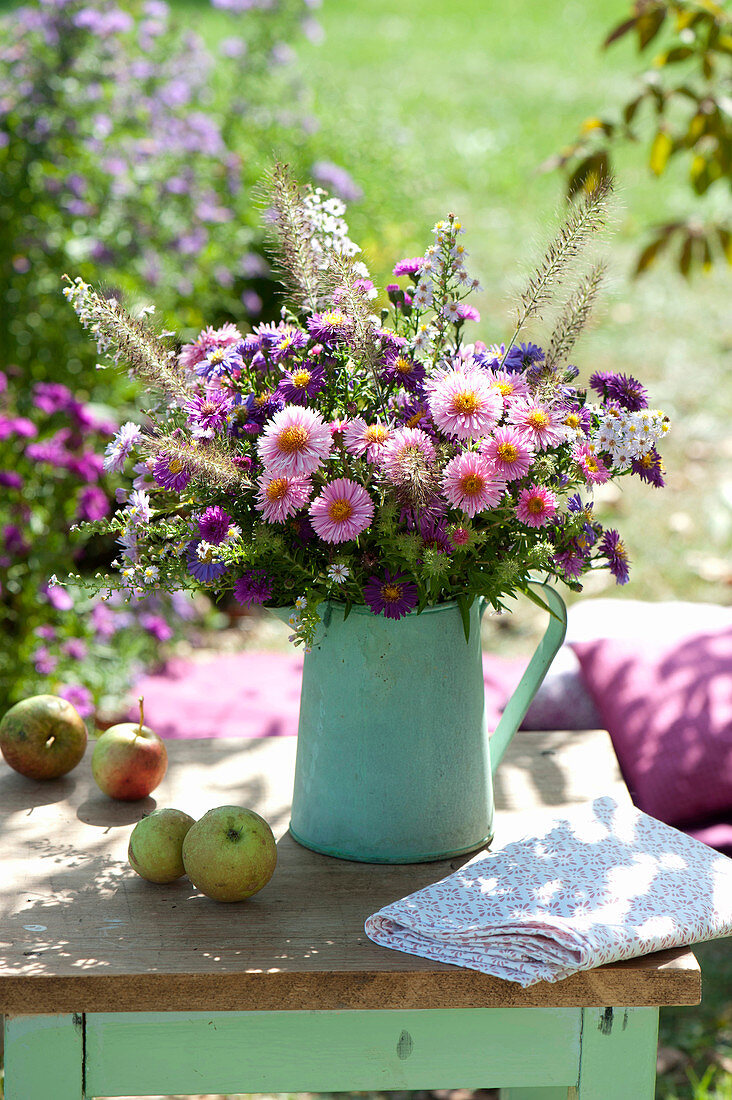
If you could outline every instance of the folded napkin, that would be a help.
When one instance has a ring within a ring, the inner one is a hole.
[[[549,822],[545,830],[510,843],[494,853],[478,855],[456,873],[382,909],[367,919],[364,931],[375,943],[423,957],[470,968],[527,986],[542,980],[553,982],[584,969],[661,950],[732,934],[732,860],[627,804],[605,796]]]

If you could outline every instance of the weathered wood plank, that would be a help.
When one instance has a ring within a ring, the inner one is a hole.
[[[363,933],[364,918],[376,909],[449,873],[460,861],[393,867],[342,862],[304,850],[287,833],[295,741],[286,738],[255,741],[169,742],[170,770],[153,798],[137,804],[112,802],[95,789],[88,756],[71,775],[52,783],[34,784],[0,764],[0,1012],[19,1013],[196,1010],[425,1008],[539,1005],[642,1005],[698,1003],[700,993],[699,969],[690,951],[675,951],[593,970],[553,985],[540,984],[529,990],[487,976],[377,947]],[[196,816],[224,802],[248,805],[266,816],[279,839],[279,865],[270,885],[248,903],[222,906],[198,894],[186,878],[165,887],[144,883],[125,864],[131,826],[154,806],[177,806]],[[497,776],[497,839],[501,843],[566,805],[609,792],[625,794],[607,734],[587,730],[580,733],[521,733],[515,738]]]
[[[452,1088],[473,1088],[523,1083],[538,1085],[576,1082],[582,1012],[578,1009],[482,1009],[468,1010],[338,1012],[238,1013],[227,1014],[169,1013],[163,1018],[142,1014],[87,1015],[87,1089],[90,1094],[157,1092],[240,1092],[253,1093]]]

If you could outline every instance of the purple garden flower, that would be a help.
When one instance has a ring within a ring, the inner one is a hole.
[[[617,530],[609,529],[603,535],[599,544],[599,550],[608,560],[610,573],[616,578],[616,583],[621,585],[627,583],[629,576],[629,561],[628,554]]]
[[[243,368],[244,362],[240,350],[239,343],[233,345],[216,347],[210,350],[204,359],[195,366],[195,373],[209,381],[213,381],[224,377],[231,376]]]
[[[189,543],[187,549],[187,565],[188,571],[200,584],[208,584],[220,578],[227,570],[227,565],[214,557],[213,548],[205,550],[199,555],[198,551],[202,540],[196,540]]]
[[[50,415],[57,412],[69,412],[77,403],[71,391],[64,384],[49,382],[39,382],[33,388],[33,398],[35,407]]]
[[[332,345],[345,341],[352,328],[353,323],[350,317],[337,307],[312,315],[307,322],[308,330],[314,339],[326,345]]]
[[[419,257],[403,259],[396,264],[393,269],[393,276],[398,277],[405,275],[416,276],[420,270],[424,262],[424,257]]]
[[[611,374],[606,382],[606,396],[611,401],[630,411],[637,411],[648,406],[648,395],[646,390],[639,381],[632,377],[621,374]]]
[[[271,580],[263,570],[250,570],[240,577],[234,585],[234,597],[243,606],[250,608],[254,605],[261,605],[271,597],[273,585]]]
[[[316,395],[323,389],[325,382],[324,370],[321,366],[307,361],[291,370],[283,371],[283,376],[278,386],[278,391],[287,402],[302,405],[307,404],[308,400]]]
[[[126,460],[132,452],[142,435],[142,428],[130,421],[121,426],[114,438],[105,449],[103,466],[106,471],[120,471],[124,466]]]
[[[21,476],[13,471],[0,471],[0,487],[18,490],[23,488],[23,480]]]
[[[192,436],[199,439],[212,439],[216,433],[225,429],[234,406],[234,399],[222,389],[212,387],[207,389],[204,396],[196,395],[183,404],[183,409],[188,415],[188,421],[192,428]]]
[[[399,574],[391,575],[389,570],[385,570],[384,578],[371,577],[363,590],[364,600],[374,614],[384,614],[385,617],[397,620],[403,617],[417,606],[417,590],[416,585],[405,581],[405,577]]]
[[[663,475],[665,471],[664,461],[654,446],[649,452],[637,459],[634,459],[631,464],[632,471],[640,477],[642,481],[646,482],[656,487],[663,487],[665,483]]]
[[[164,488],[180,493],[186,488],[191,479],[191,475],[185,464],[178,459],[170,458],[164,454],[160,454],[157,458],[152,472],[156,482]]]
[[[278,362],[289,358],[306,346],[308,342],[308,336],[304,331],[291,325],[282,324],[271,330],[263,332],[264,326],[260,326],[258,331],[262,331],[261,342],[273,361]]]
[[[218,545],[226,538],[233,519],[218,504],[210,507],[199,517],[198,524],[201,539],[213,545]]]
[[[62,648],[65,654],[73,660],[80,661],[85,659],[88,653],[87,646],[84,640],[79,638],[70,638],[63,644]]]
[[[88,688],[82,685],[74,684],[64,685],[57,689],[57,694],[73,705],[82,718],[87,718],[92,716],[95,711],[93,697]]]
[[[91,485],[82,489],[77,500],[77,516],[84,521],[96,521],[104,519],[110,512],[110,504],[106,493],[98,486]]]
[[[145,613],[139,616],[140,624],[145,631],[158,641],[162,643],[169,641],[173,636],[173,630],[162,616],[149,613]]]

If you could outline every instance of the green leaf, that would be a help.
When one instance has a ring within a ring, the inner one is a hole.
[[[622,37],[636,25],[637,19],[634,17],[617,25],[610,33],[603,43],[603,48],[606,48],[614,42],[618,40]]]
[[[519,589],[532,602],[537,606],[559,621],[561,621],[560,616],[556,614],[549,605],[528,586],[526,586]]]
[[[584,188],[590,189],[610,175],[609,157],[606,151],[602,150],[587,157],[577,166],[570,176],[567,185],[568,198],[572,198]]]
[[[665,19],[666,11],[662,8],[658,7],[650,10],[639,16],[636,21],[636,31],[638,39],[639,49],[644,50],[657,35],[661,28]]]
[[[651,170],[656,176],[660,176],[663,172],[670,156],[673,150],[673,142],[670,136],[664,130],[659,130],[656,135],[652,144],[649,163]]]
[[[623,113],[624,122],[629,126],[632,122],[639,107],[645,98],[647,93],[644,92],[635,99],[626,104]]]
[[[693,251],[694,239],[691,235],[687,235],[680,252],[678,265],[680,273],[687,279],[690,273],[693,255]]]
[[[351,612],[353,604],[351,599],[348,598],[345,605],[344,614],[344,623],[346,619],[347,619]]]
[[[724,254],[729,265],[732,265],[732,232],[723,227],[717,227],[717,235]]]
[[[457,603],[460,611],[466,644],[469,642],[471,624],[470,617],[470,609],[472,605],[474,597],[469,597],[464,594],[457,597]]]
[[[670,64],[677,63],[687,59],[695,53],[694,49],[690,46],[678,46],[670,49],[659,55],[655,60],[655,64],[660,67]]]
[[[668,246],[671,235],[670,231],[664,229],[664,233],[649,243],[639,256],[634,273],[635,277],[641,274],[652,266],[662,251]]]

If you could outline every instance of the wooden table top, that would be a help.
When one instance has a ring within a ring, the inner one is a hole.
[[[377,946],[363,934],[364,918],[384,905],[450,873],[466,859],[397,867],[345,862],[309,852],[292,840],[287,830],[296,740],[284,739],[168,742],[170,764],[167,776],[151,798],[135,803],[117,803],[103,796],[91,779],[90,749],[76,771],[58,781],[37,784],[11,771],[0,758],[0,1011],[9,1014],[66,1012],[484,1007],[489,1006],[621,1006],[699,1003],[700,970],[690,950],[674,950],[581,973],[554,984],[541,983],[528,989],[477,972],[425,960]],[[175,806],[196,817],[222,803],[254,807],[268,819],[278,840],[278,867],[269,885],[247,903],[219,904],[198,893],[186,877],[166,887],[148,884],[131,871],[125,859],[132,825],[154,807]],[[518,734],[496,775],[497,843],[528,830],[533,816],[553,815],[565,805],[610,793],[627,797],[607,733],[587,731]]]

